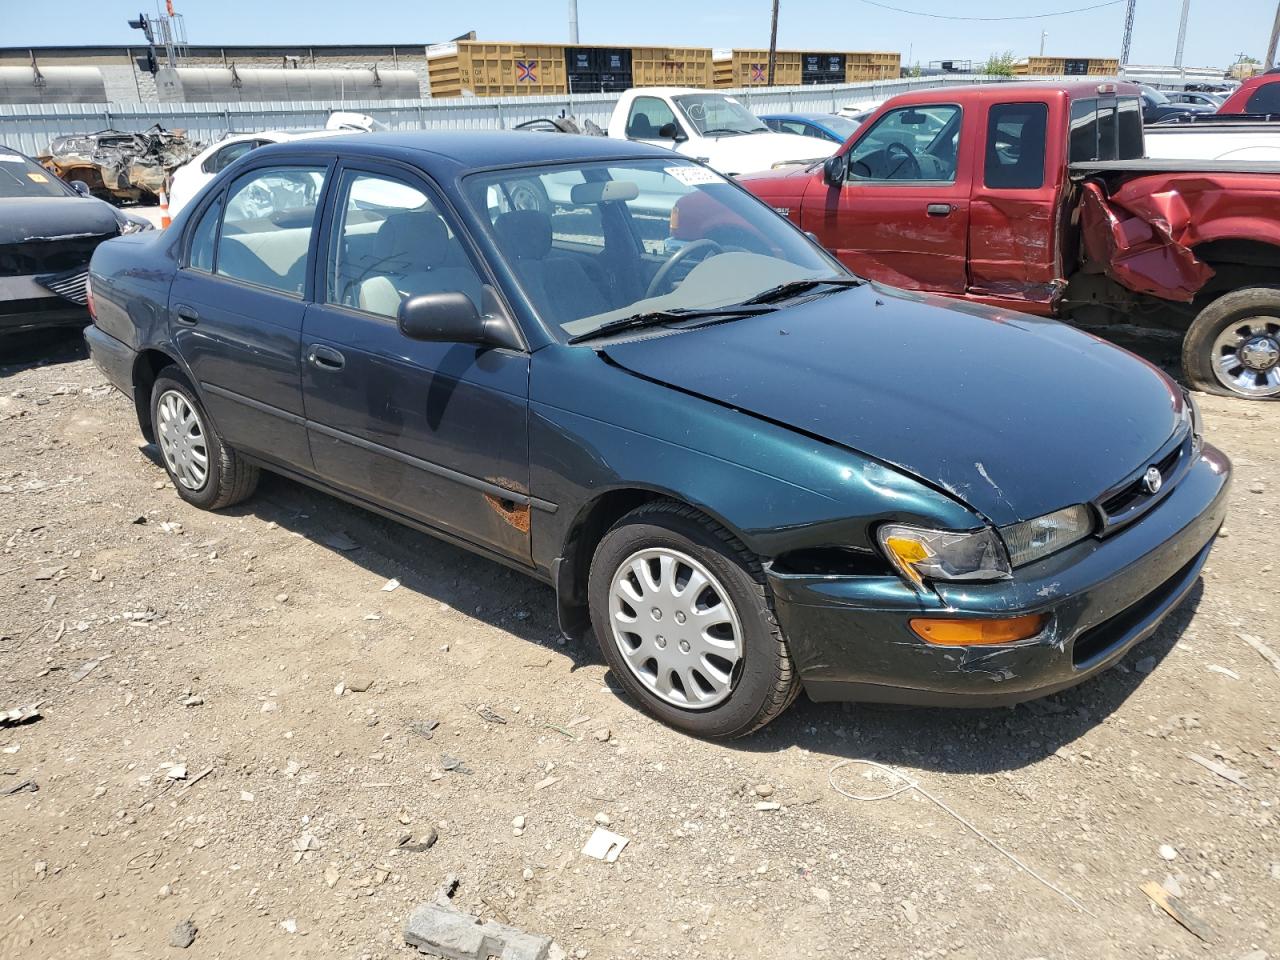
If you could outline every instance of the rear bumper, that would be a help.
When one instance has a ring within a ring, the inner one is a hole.
[[[137,354],[130,346],[114,338],[95,325],[91,325],[85,328],[84,334],[91,358],[95,364],[115,387],[127,396],[133,397],[133,375]]]
[[[1018,572],[1016,579],[999,583],[938,585],[937,595],[921,596],[895,578],[770,576],[779,616],[809,696],[816,700],[853,700],[931,705],[998,706],[1033,699],[1075,685],[1115,664],[1136,644],[1152,634],[1194,587],[1225,515],[1230,463],[1217,449],[1205,445],[1198,460],[1170,494],[1144,517],[1103,541],[1089,540]],[[912,616],[1011,617],[1026,613],[1046,613],[1049,622],[1040,636],[1014,644],[961,648],[930,645],[911,631],[908,622]]]

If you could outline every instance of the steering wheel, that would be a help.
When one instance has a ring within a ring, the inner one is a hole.
[[[885,179],[893,179],[906,164],[906,175],[901,179],[923,179],[919,161],[912,150],[899,141],[894,141],[887,144],[884,150],[887,162],[897,159],[897,163],[888,170]]]
[[[723,246],[713,240],[704,238],[692,242],[680,249],[658,269],[648,286],[645,295],[646,299],[656,296],[667,287],[674,270],[681,264],[697,253],[702,252],[702,260],[724,252]]]

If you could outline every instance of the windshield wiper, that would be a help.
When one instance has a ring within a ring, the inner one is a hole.
[[[774,308],[758,305],[743,304],[729,307],[701,309],[687,309],[679,308],[646,312],[611,321],[590,331],[570,337],[567,342],[571,344],[628,330],[660,325],[664,323],[675,321],[752,316],[772,312]]]
[[[841,278],[807,279],[789,281],[768,289],[744,301],[743,305],[770,304],[797,294],[803,293],[820,286],[827,285],[844,288],[862,285],[866,281],[853,277]]]

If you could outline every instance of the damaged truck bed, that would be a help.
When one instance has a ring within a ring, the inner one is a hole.
[[[1071,321],[1104,332],[1125,325],[1182,336],[1186,379],[1202,390],[1256,399],[1280,395],[1280,163],[1146,159],[1137,89],[1134,85],[1081,81],[1064,84],[1004,84],[912,92],[888,100],[824,166],[743,176],[742,185],[801,225],[859,274],[890,284]]]

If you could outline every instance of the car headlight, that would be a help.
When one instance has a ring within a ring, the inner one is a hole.
[[[1017,567],[1033,562],[1060,550],[1090,535],[1094,528],[1094,517],[1090,508],[1084,505],[1075,505],[1040,517],[1003,527],[1001,531],[1012,567]]]
[[[121,235],[127,235],[147,230],[154,229],[153,225],[148,222],[137,221],[126,216],[120,216],[118,220]]]
[[[996,580],[1011,577],[1011,565],[1004,546],[994,529],[988,528],[965,532],[937,530],[898,524],[887,524],[878,529],[877,536],[884,553],[903,577],[919,589],[925,579],[952,580]]]

